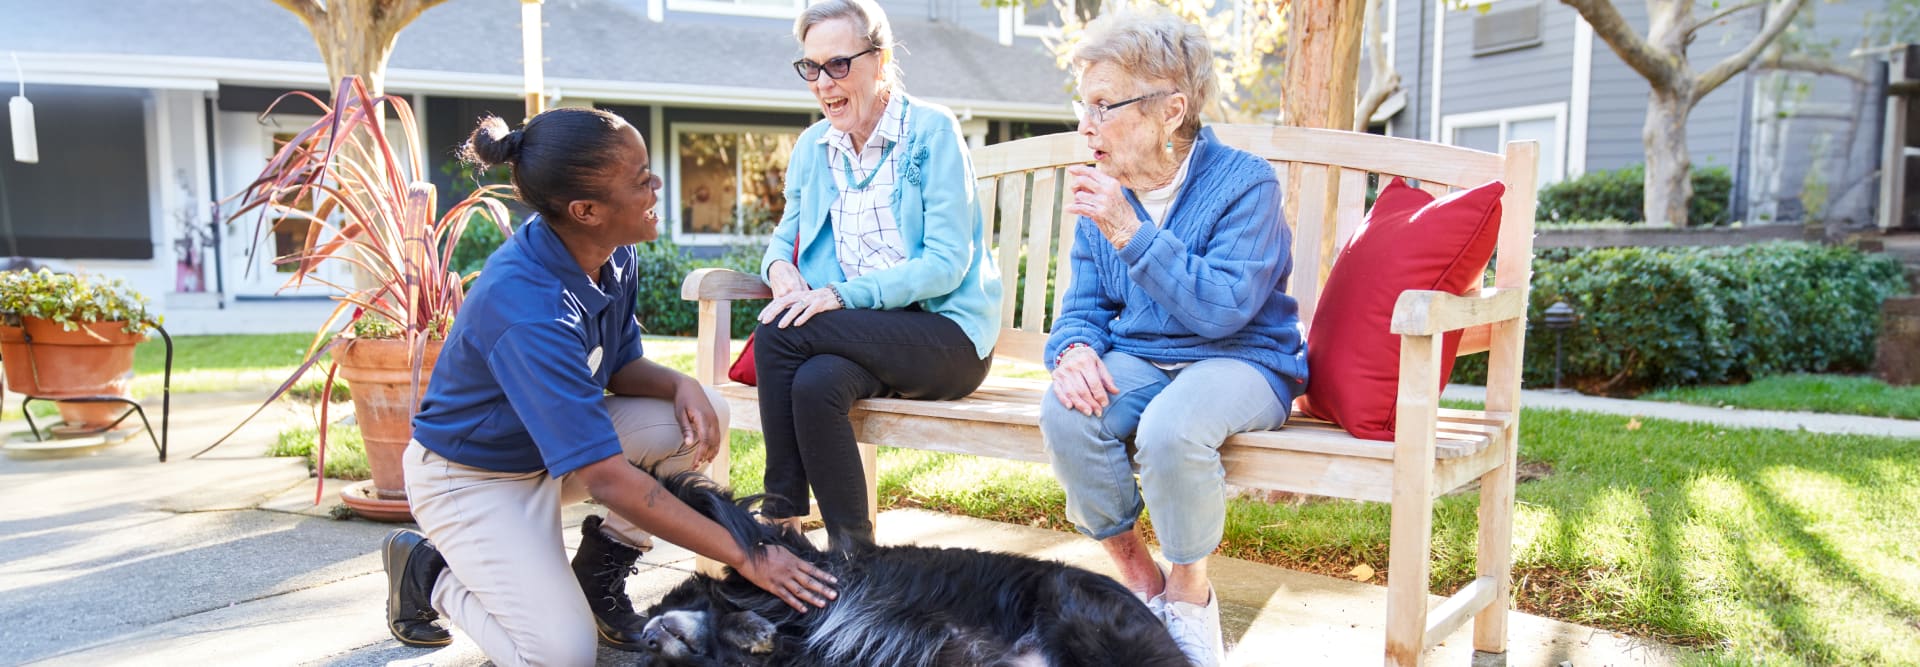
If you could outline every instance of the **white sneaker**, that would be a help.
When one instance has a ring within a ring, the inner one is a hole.
[[[1168,574],[1166,568],[1160,566],[1156,563],[1157,568],[1162,576],[1163,593],[1150,596],[1144,592],[1138,591],[1131,592],[1146,605],[1156,618],[1164,624],[1166,620],[1166,605],[1165,590]]]
[[[1176,644],[1196,667],[1216,667],[1224,661],[1224,650],[1217,597],[1210,587],[1209,592],[1209,601],[1205,606],[1175,601],[1164,601],[1164,619]]]
[[[1156,619],[1160,620],[1164,624],[1166,621],[1166,601],[1164,592],[1159,595],[1149,596],[1142,592],[1134,591],[1134,595],[1142,601],[1152,613]]]

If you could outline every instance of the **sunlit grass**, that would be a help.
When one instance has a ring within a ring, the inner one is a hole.
[[[1920,386],[1894,387],[1872,377],[1842,375],[1792,374],[1762,378],[1746,384],[1668,388],[1643,394],[1641,399],[1671,401],[1717,407],[1818,412],[1920,420]]]

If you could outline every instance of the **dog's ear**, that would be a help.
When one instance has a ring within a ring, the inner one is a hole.
[[[663,485],[678,498],[696,511],[721,525],[750,558],[760,558],[760,552],[755,547],[763,541],[767,535],[765,527],[744,508],[734,502],[730,492],[698,472],[688,471],[673,475],[662,481]]]
[[[721,621],[721,638],[735,647],[755,655],[764,655],[772,653],[774,649],[777,629],[773,624],[752,611],[742,611],[726,615]]]

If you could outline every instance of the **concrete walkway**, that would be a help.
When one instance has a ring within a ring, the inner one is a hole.
[[[1829,434],[1882,436],[1900,438],[1920,439],[1920,421],[1821,413],[1720,408],[1672,402],[1608,398],[1548,390],[1522,390],[1522,409],[1558,409],[1656,418],[1713,424],[1738,428],[1767,428]],[[1485,387],[1469,385],[1448,385],[1442,395],[1446,399],[1485,402]]]
[[[143,440],[122,444],[88,458],[59,460],[0,459],[0,664],[315,665],[488,664],[466,638],[437,651],[404,648],[387,636],[383,622],[384,577],[374,551],[390,525],[326,518],[339,483],[331,483],[323,505],[313,506],[314,485],[299,461],[261,455],[282,424],[308,417],[292,409],[276,409],[204,459],[186,459],[253,408],[249,397],[191,395],[176,398],[173,461],[159,464]],[[1232,665],[1377,665],[1381,656],[1384,588],[1222,558],[1214,564]],[[1076,535],[904,509],[881,514],[878,533],[886,540],[1016,551],[1105,571],[1107,563],[1095,544]],[[1510,666],[1672,665],[1678,654],[1668,647],[1612,633],[1517,613],[1511,621]],[[664,544],[629,581],[629,590],[642,606],[689,575],[692,555]],[[1470,631],[1464,630],[1430,652],[1430,665],[1470,665]],[[633,656],[603,649],[600,665],[630,664]],[[566,512],[570,528],[592,509],[577,505]]]

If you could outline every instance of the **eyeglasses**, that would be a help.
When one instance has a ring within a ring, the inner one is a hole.
[[[805,81],[812,82],[818,80],[820,73],[824,71],[829,77],[835,80],[843,79],[849,74],[853,59],[881,50],[876,46],[856,54],[829,59],[826,63],[820,64],[803,58],[792,63],[796,71]]]
[[[1106,104],[1090,104],[1078,99],[1072,101],[1075,114],[1078,120],[1085,122],[1091,119],[1092,123],[1096,125],[1103,124],[1109,120],[1114,110],[1145,100],[1171,95],[1172,90],[1144,95],[1118,102]]]

